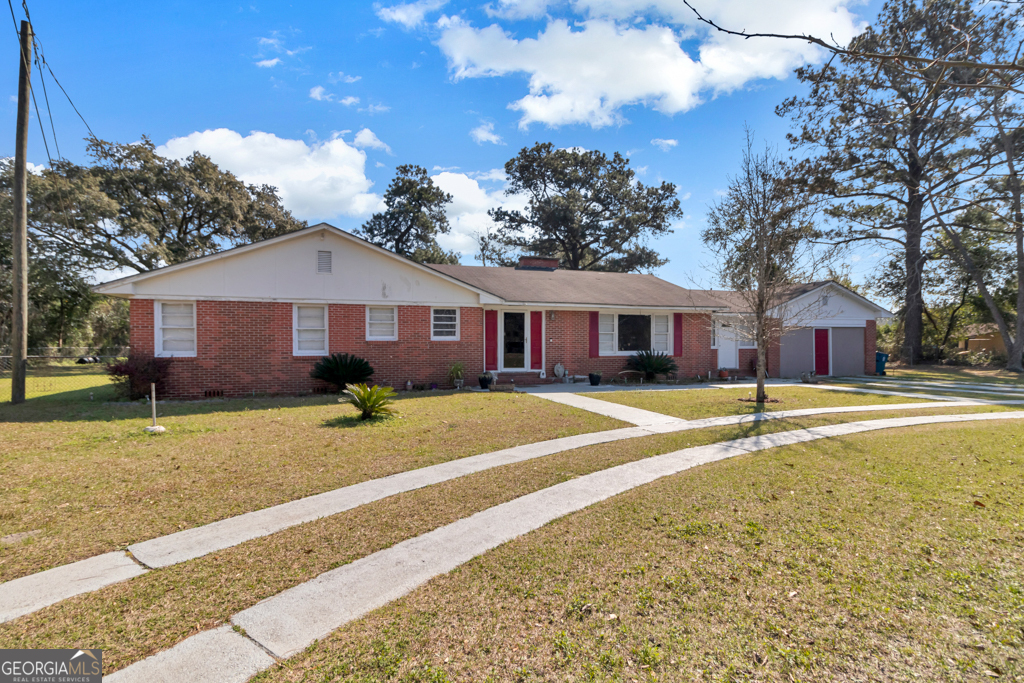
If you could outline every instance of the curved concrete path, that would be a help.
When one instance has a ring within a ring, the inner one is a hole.
[[[977,401],[962,401],[813,408],[717,417],[687,421],[666,416],[660,423],[650,419],[646,426],[604,431],[561,438],[468,457],[360,483],[204,525],[129,546],[129,553],[111,552],[16,579],[0,584],[0,623],[26,615],[58,602],[145,574],[151,569],[166,567],[281,531],[287,528],[336,514],[385,498],[490,469],[593,445],[663,433],[826,414],[976,406]],[[595,403],[621,420],[626,413],[617,409],[628,407],[588,398],[584,404]],[[647,419],[644,415],[629,413],[632,418]],[[650,416],[661,414],[632,409]]]
[[[272,665],[275,659],[293,656],[341,626],[403,596],[430,580],[496,547],[559,518],[661,478],[701,465],[739,455],[776,447],[875,430],[929,424],[997,420],[1024,419],[1024,411],[884,419],[840,424],[745,438],[655,456],[603,470],[517,498],[347,564],[265,600],[233,616],[230,622],[244,630],[244,635],[226,625],[189,638],[170,649],[129,666],[105,678],[110,683],[150,683],[188,680],[193,683],[239,683]],[[210,662],[219,662],[213,672],[208,668]],[[223,662],[227,652],[232,663]]]
[[[884,379],[877,378],[842,378],[842,381],[848,381],[867,386],[890,386],[899,388],[926,389],[964,393],[1001,394],[1012,396],[1024,397],[1024,386],[1008,384],[983,384],[971,383],[937,382],[918,380]]]

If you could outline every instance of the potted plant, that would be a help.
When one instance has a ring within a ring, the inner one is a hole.
[[[591,386],[599,386],[602,377],[602,373],[598,372],[592,372],[588,374],[588,375]]]
[[[488,390],[494,378],[491,372],[485,372],[478,375],[478,379],[479,383],[481,389]]]
[[[462,389],[464,385],[464,363],[460,362],[455,362],[450,367],[448,371],[448,378],[456,389]]]
[[[718,377],[722,379],[727,379],[729,376],[728,370],[724,368],[720,368],[718,372]]]

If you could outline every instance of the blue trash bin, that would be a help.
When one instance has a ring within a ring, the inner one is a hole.
[[[889,359],[889,354],[884,353],[880,352],[876,352],[876,374],[882,376],[886,375],[885,367]]]

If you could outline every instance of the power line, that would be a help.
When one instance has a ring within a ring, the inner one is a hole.
[[[54,165],[50,151],[40,110],[34,89],[29,86],[29,91],[36,114],[49,166],[53,176],[60,176]],[[53,185],[57,192],[66,226],[69,233],[71,232],[71,222],[60,184],[56,179],[51,179]],[[11,12],[12,20],[15,30],[19,35],[19,50],[27,63],[32,57],[20,48],[20,33],[17,28],[17,21],[11,0],[8,0],[9,8]],[[61,159],[52,115],[47,96],[46,101],[48,114],[53,132],[53,139],[59,160]],[[37,65],[45,97],[46,95],[45,81],[37,52],[35,61]],[[27,2],[23,0],[23,8],[26,14],[26,19],[31,27],[31,22],[27,6]]]

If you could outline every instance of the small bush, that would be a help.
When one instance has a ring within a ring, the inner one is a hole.
[[[320,359],[310,372],[310,376],[336,386],[338,391],[343,391],[348,385],[357,384],[365,384],[374,373],[374,369],[365,359],[346,353],[336,353]]]
[[[666,375],[678,372],[678,368],[674,360],[665,353],[658,351],[640,351],[628,358],[626,365],[628,369],[643,373],[646,380],[651,381],[655,379],[657,375]]]
[[[465,366],[463,362],[454,362],[449,368],[447,377],[453,384],[455,380],[460,380],[464,379],[465,370]]]
[[[140,356],[130,356],[126,359],[107,364],[106,369],[114,385],[116,394],[130,400],[135,400],[149,396],[151,383],[155,383],[158,397],[163,393],[169,370],[171,359]]]
[[[343,392],[348,395],[340,402],[346,402],[357,408],[361,412],[360,419],[366,420],[378,415],[392,414],[393,410],[390,406],[396,395],[394,390],[390,387],[373,386],[369,387],[364,384],[355,384]]]

